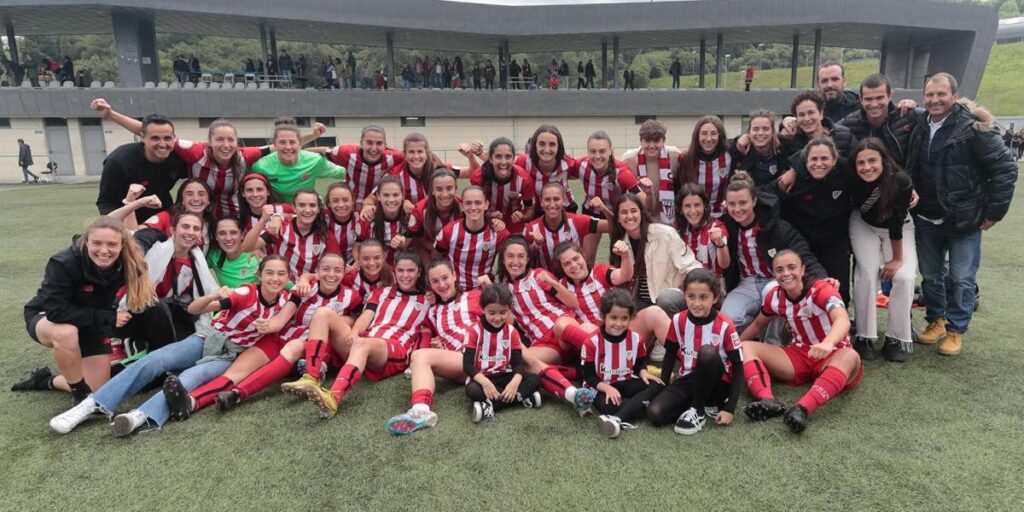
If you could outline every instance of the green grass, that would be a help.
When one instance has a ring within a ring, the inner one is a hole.
[[[728,428],[710,426],[698,436],[685,437],[646,425],[611,442],[599,436],[594,418],[578,418],[567,405],[548,397],[543,409],[503,411],[493,422],[477,426],[469,422],[468,402],[460,386],[441,383],[436,409],[441,418],[437,428],[398,439],[384,432],[385,419],[408,408],[409,382],[399,377],[380,383],[360,383],[332,421],[317,421],[313,406],[271,390],[227,416],[208,409],[190,420],[124,440],[113,439],[106,423],[94,419],[67,436],[56,436],[46,425],[51,416],[68,408],[69,396],[55,393],[10,393],[7,388],[23,371],[51,361],[49,352],[32,342],[24,332],[21,307],[37,287],[46,257],[64,247],[94,211],[94,185],[0,187],[0,198],[8,214],[0,218],[4,243],[0,248],[0,340],[0,384],[0,511],[70,509],[87,510],[647,510],[656,508],[718,510],[1024,510],[1021,392],[1024,387],[1024,353],[1018,328],[1019,286],[1024,280],[1018,248],[1024,245],[1024,208],[1014,207],[1005,221],[984,236],[984,264],[979,274],[984,300],[967,339],[963,357],[939,357],[932,348],[918,346],[909,365],[870,363],[861,387],[822,408],[801,437],[790,435],[779,420],[755,425],[741,416]],[[792,403],[804,389],[776,386],[781,399]],[[144,395],[125,402],[123,409],[140,405]]]
[[[993,46],[983,77],[977,100],[1000,116],[1024,115],[1024,96],[1020,89],[1024,76],[1020,66],[1024,59],[1024,42]],[[784,89],[790,87],[790,68],[780,69],[760,70],[756,72],[753,89]],[[845,62],[849,87],[855,90],[863,78],[878,71],[879,65],[878,60],[858,60]],[[746,70],[725,73],[724,79],[726,88],[732,90],[742,90],[744,86],[743,78]],[[810,66],[798,67],[798,88],[812,88],[812,70]],[[681,76],[681,88],[697,88],[698,76]],[[671,86],[671,77],[667,75],[652,81],[652,87],[667,88]],[[710,87],[714,86],[714,74],[709,72],[706,76],[706,84]]]

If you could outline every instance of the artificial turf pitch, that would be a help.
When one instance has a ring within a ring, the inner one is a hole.
[[[125,439],[114,439],[107,423],[97,417],[64,437],[48,429],[47,420],[70,407],[69,395],[45,392],[13,393],[8,389],[27,369],[53,364],[49,352],[31,341],[25,332],[21,308],[37,289],[47,257],[64,247],[95,211],[96,184],[1,187],[0,307],[0,511],[55,510],[541,510],[1024,510],[1024,349],[1020,340],[1020,290],[1024,280],[1019,247],[1024,246],[1024,208],[1016,204],[1006,219],[983,237],[983,262],[979,277],[983,299],[958,358],[941,357],[933,348],[917,345],[908,365],[870,361],[861,386],[821,408],[802,435],[791,435],[780,420],[752,424],[739,411],[732,427],[707,426],[699,435],[685,437],[644,424],[612,441],[600,437],[594,417],[579,418],[567,404],[546,394],[543,409],[502,411],[493,422],[475,425],[469,419],[469,402],[460,386],[440,382],[435,409],[441,419],[436,428],[399,438],[386,433],[384,421],[408,408],[409,382],[400,376],[381,383],[360,382],[331,421],[319,420],[312,404],[280,393],[276,385],[227,415],[210,408],[187,421]],[[775,385],[779,399],[791,404],[806,389]],[[122,412],[143,402],[142,394],[123,403]],[[919,330],[924,321],[914,313]]]

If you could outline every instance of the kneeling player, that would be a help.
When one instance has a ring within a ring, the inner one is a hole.
[[[808,416],[842,391],[856,387],[864,373],[859,356],[850,346],[848,334],[850,322],[846,308],[835,286],[826,280],[805,279],[805,268],[798,254],[790,250],[782,250],[774,257],[772,265],[775,281],[766,288],[761,312],[755,320],[741,335],[743,339],[750,340],[767,326],[773,316],[785,316],[793,335],[793,342],[784,348],[753,341],[744,341],[741,346],[747,385],[756,401],[747,405],[743,411],[753,420],[764,420],[784,413],[784,421],[793,432],[799,433],[805,429]],[[773,377],[797,386],[814,380],[811,389],[788,410],[773,395],[770,382]]]

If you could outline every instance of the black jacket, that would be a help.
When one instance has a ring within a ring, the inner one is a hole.
[[[760,229],[756,237],[760,256],[770,262],[772,257],[783,249],[791,249],[800,256],[808,275],[822,278],[827,277],[827,273],[812,254],[806,241],[794,227],[778,216],[778,200],[774,195],[757,192],[758,203],[755,208],[757,221],[760,225]],[[725,273],[727,291],[734,289],[740,281],[740,260],[737,243],[741,226],[727,214],[721,217],[728,232],[727,242],[731,261]]]
[[[19,166],[29,166],[34,164],[31,150],[29,144],[20,144],[19,151]]]
[[[952,131],[940,147],[929,147],[930,133],[927,116],[920,116],[911,136],[907,170],[916,185],[924,171],[921,155],[924,150],[930,151],[942,170],[938,173],[937,194],[938,206],[944,214],[944,225],[957,233],[969,232],[978,227],[983,220],[1000,221],[1006,214],[1013,196],[1018,171],[1016,162],[1004,145],[991,113],[967,100],[961,100],[946,119],[944,127],[953,124]]]
[[[156,194],[160,199],[162,204],[161,209],[141,208],[135,212],[137,221],[141,223],[158,211],[170,209],[173,204],[172,190],[178,181],[188,177],[188,168],[182,159],[174,152],[163,162],[155,163],[149,161],[145,158],[144,143],[129,143],[118,147],[105,158],[96,205],[100,214],[105,215],[121,207],[131,184],[139,183],[147,186],[144,195]]]
[[[827,129],[835,144],[839,153],[841,161],[848,158],[853,148],[854,142],[853,136],[850,129],[840,124],[836,124],[828,119],[822,119],[822,125]],[[800,153],[811,139],[801,130],[798,127],[793,137],[779,137],[780,143],[780,161],[787,162],[792,165],[794,156]]]
[[[763,193],[777,195],[781,204],[780,213],[782,218],[798,230],[813,248],[836,243],[848,243],[849,232],[848,227],[852,206],[848,192],[852,171],[838,165],[822,179],[813,179],[803,160],[797,158],[793,168],[796,173],[796,181],[788,192],[782,193],[775,182],[763,185]]]
[[[905,165],[908,153],[910,137],[918,118],[924,114],[924,110],[920,108],[901,116],[895,104],[890,101],[888,109],[888,116],[884,125],[878,128],[871,127],[862,108],[850,114],[838,124],[844,126],[850,130],[855,143],[869,137],[876,137],[883,141],[892,158],[901,166]]]
[[[833,102],[825,101],[824,116],[834,123],[837,123],[852,113],[860,109],[860,95],[852,91],[846,90],[838,101]]]
[[[118,304],[116,293],[124,284],[124,273],[119,266],[107,272],[100,271],[93,263],[86,253],[74,245],[49,258],[42,282],[35,296],[24,307],[25,312],[32,315],[45,312],[47,319],[55,323],[71,324],[81,329],[100,330],[112,329],[116,322],[116,311]]]

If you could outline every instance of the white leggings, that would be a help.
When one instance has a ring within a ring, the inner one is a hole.
[[[852,248],[856,261],[853,297],[856,315],[857,336],[877,340],[877,316],[876,295],[879,288],[879,272],[883,264],[893,258],[888,229],[874,227],[863,221],[859,211],[854,211],[850,218],[849,230]],[[918,263],[913,222],[909,214],[903,223],[902,253],[904,261],[892,279],[892,289],[889,296],[888,336],[905,343],[911,343],[911,308]]]

